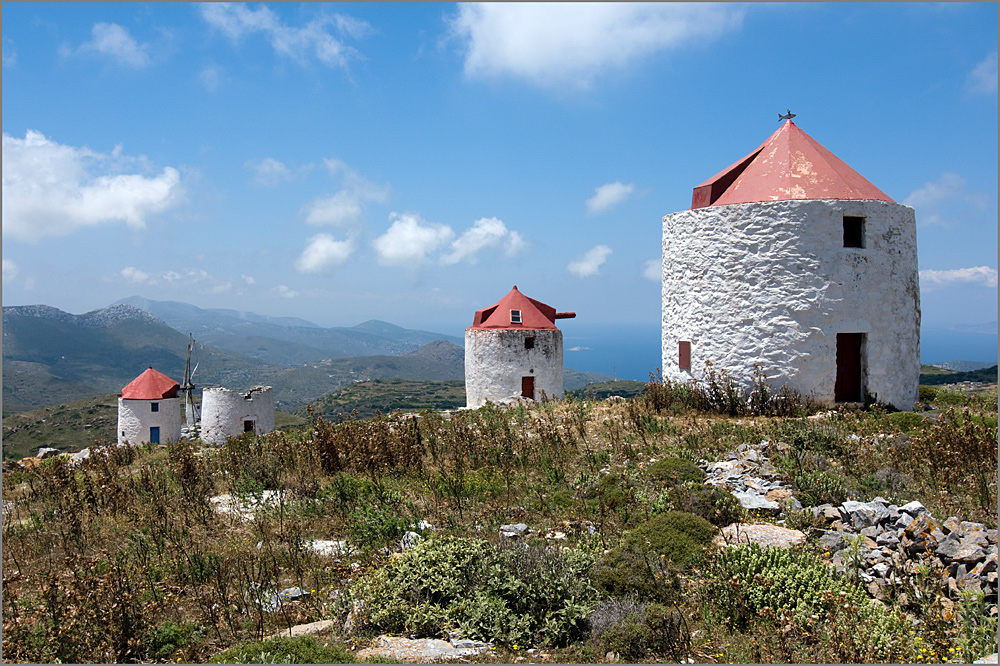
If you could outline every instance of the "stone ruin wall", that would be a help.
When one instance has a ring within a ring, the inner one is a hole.
[[[664,377],[685,381],[703,375],[707,360],[718,370],[725,368],[743,387],[751,384],[754,363],[760,364],[775,389],[783,384],[822,401],[833,404],[836,373],[836,334],[844,331],[867,333],[866,389],[881,402],[911,410],[917,398],[919,378],[919,333],[920,317],[914,209],[895,203],[866,200],[794,200],[707,207],[675,213],[663,217],[662,344]],[[865,248],[843,248],[843,215],[865,217]],[[691,340],[691,372],[679,369],[678,341]]]
[[[201,440],[205,443],[221,447],[229,437],[238,437],[244,433],[244,422],[248,420],[254,421],[254,433],[259,436],[274,430],[275,403],[272,387],[255,387],[248,392],[240,392],[222,388],[208,388],[203,391],[201,409]]]
[[[497,402],[518,398],[521,394],[521,377],[530,375],[535,377],[535,397],[540,400],[543,391],[549,398],[561,398],[563,394],[563,343],[562,332],[558,330],[467,329],[465,333],[465,371],[467,402],[469,408],[478,408],[488,401]],[[534,338],[534,348],[525,349],[525,338]]]

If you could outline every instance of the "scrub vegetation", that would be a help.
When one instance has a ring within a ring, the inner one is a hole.
[[[901,503],[919,499],[933,514],[996,525],[997,394],[961,397],[935,388],[933,418],[871,408],[830,412],[817,419],[818,406],[760,382],[749,392],[737,391],[720,371],[702,384],[677,384],[654,377],[636,397],[595,401],[580,398],[446,413],[398,414],[329,420],[312,413],[308,427],[234,439],[216,449],[185,440],[165,446],[94,447],[90,458],[74,467],[63,457],[3,473],[3,655],[8,662],[347,662],[379,634],[448,638],[449,632],[492,643],[494,649],[467,659],[482,662],[546,661],[845,662],[914,662],[971,661],[995,650],[996,598],[945,599],[932,571],[889,600],[873,600],[850,574],[837,574],[812,532],[807,545],[786,552],[749,545],[722,549],[715,540],[719,526],[750,519],[729,493],[705,485],[699,460],[718,461],[742,444],[769,441],[786,444],[772,461],[805,504],[882,497]],[[286,638],[290,626],[333,619],[333,631],[318,637]],[[530,527],[522,536],[505,537],[499,527],[519,522]],[[222,513],[220,495],[245,512]],[[807,516],[785,517],[808,531]]]

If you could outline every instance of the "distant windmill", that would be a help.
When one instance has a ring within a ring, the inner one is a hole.
[[[184,401],[186,426],[189,431],[193,432],[195,424],[199,419],[196,406],[193,401],[192,393],[195,387],[192,382],[195,373],[198,367],[198,363],[196,363],[194,369],[191,368],[191,358],[194,342],[192,334],[189,334],[189,342],[187,348],[187,354],[183,384],[178,389],[184,393],[185,397]]]

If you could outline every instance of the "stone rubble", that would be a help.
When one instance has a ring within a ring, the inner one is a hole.
[[[951,516],[941,523],[917,500],[898,506],[879,496],[868,502],[848,500],[837,506],[826,504],[807,508],[823,529],[814,529],[814,540],[821,550],[831,556],[833,566],[840,572],[855,572],[869,594],[877,598],[890,586],[914,581],[919,571],[938,571],[942,592],[951,600],[957,600],[964,589],[982,592],[993,605],[992,612],[997,615],[998,565],[997,530]],[[728,490],[747,510],[781,519],[790,512],[803,510],[791,486],[779,477],[779,473],[767,459],[766,452],[772,444],[765,440],[756,445],[743,444],[720,461],[700,461],[699,466],[707,473],[705,483]],[[773,527],[762,536],[754,538],[762,526],[745,524],[726,527],[728,538],[718,537],[730,544],[738,531],[745,540],[759,541],[764,545],[797,544],[797,535],[778,533]],[[774,443],[779,449],[786,445]]]

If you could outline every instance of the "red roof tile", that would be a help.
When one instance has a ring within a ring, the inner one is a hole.
[[[788,119],[783,125],[752,153],[694,188],[691,209],[709,206],[780,200],[840,199],[893,201],[892,199],[794,124]]]
[[[120,396],[126,399],[135,399],[150,400],[176,397],[179,387],[179,383],[150,367],[122,389]]]
[[[576,316],[573,312],[559,313],[550,306],[525,296],[514,286],[511,291],[496,304],[490,307],[476,311],[474,322],[470,329],[480,330],[487,329],[499,329],[558,330],[554,323],[555,319],[572,318]],[[516,311],[520,313],[520,323],[512,323],[511,311]]]

